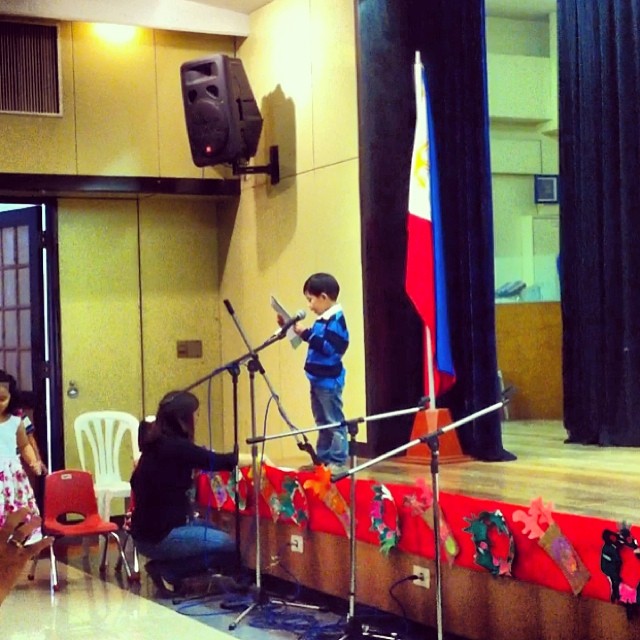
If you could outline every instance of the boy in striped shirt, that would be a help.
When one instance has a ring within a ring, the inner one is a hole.
[[[310,384],[311,407],[315,422],[318,426],[335,423],[341,423],[337,427],[323,430],[318,433],[316,452],[319,460],[335,474],[345,471],[348,453],[347,429],[343,412],[342,394],[345,382],[345,369],[341,360],[349,345],[349,335],[342,307],[337,303],[340,287],[335,277],[326,273],[315,273],[304,282],[303,291],[310,309],[318,316],[311,328],[305,328],[298,322],[293,327],[297,335],[309,345],[304,369]]]

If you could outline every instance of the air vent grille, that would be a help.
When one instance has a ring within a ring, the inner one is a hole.
[[[12,113],[61,115],[60,92],[58,30],[58,26],[4,21],[0,21],[0,111]]]

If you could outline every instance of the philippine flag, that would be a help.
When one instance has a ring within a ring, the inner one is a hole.
[[[429,395],[433,408],[435,398],[450,388],[455,383],[455,375],[451,353],[448,321],[439,191],[435,140],[426,79],[420,55],[417,51],[414,70],[416,103],[416,120],[410,180],[407,231],[408,239],[405,288],[425,326],[425,392]]]

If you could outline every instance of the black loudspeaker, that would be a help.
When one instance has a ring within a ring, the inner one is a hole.
[[[262,129],[263,121],[241,61],[222,54],[215,54],[210,57],[186,62],[181,65],[181,83],[187,130],[193,161],[199,167],[225,163],[244,164],[255,155]]]

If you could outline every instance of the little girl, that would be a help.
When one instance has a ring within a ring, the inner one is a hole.
[[[39,475],[44,471],[33,448],[30,443],[22,419],[15,414],[18,409],[18,396],[15,378],[3,371],[0,372],[0,528],[4,523],[7,515],[23,507],[27,508],[31,513],[39,514],[31,485],[21,463],[20,455],[35,473]]]

